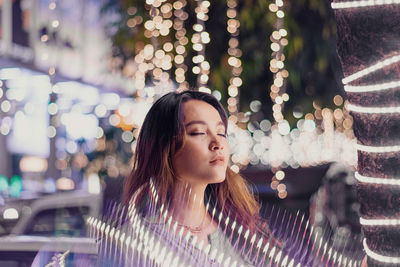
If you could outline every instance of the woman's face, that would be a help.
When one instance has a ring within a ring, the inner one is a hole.
[[[204,101],[196,100],[190,100],[183,104],[184,124],[185,132],[183,146],[179,150],[172,158],[172,163],[175,171],[180,180],[187,182],[192,185],[197,184],[221,183],[225,179],[229,158],[229,145],[225,134],[226,130],[222,120],[217,110],[212,106]]]

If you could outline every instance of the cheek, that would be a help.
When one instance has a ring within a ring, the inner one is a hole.
[[[224,151],[226,156],[227,156],[228,160],[229,159],[230,153],[230,145],[228,141],[226,140],[224,145],[225,147]]]

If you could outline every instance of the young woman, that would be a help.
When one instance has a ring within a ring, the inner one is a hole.
[[[230,150],[226,135],[227,131],[227,116],[219,101],[209,94],[195,91],[187,91],[180,93],[169,93],[160,98],[150,109],[142,126],[137,143],[134,167],[124,186],[124,200],[127,204],[136,193],[136,201],[140,202],[150,191],[150,179],[153,179],[162,203],[168,203],[171,215],[178,224],[194,234],[201,240],[207,244],[209,235],[215,232],[218,224],[206,210],[205,199],[206,190],[220,211],[233,217],[242,225],[248,225],[252,230],[256,227],[259,209],[259,205],[249,190],[245,180],[229,168],[229,155]]]

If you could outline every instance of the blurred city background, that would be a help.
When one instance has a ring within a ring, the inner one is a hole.
[[[211,93],[221,101],[228,111],[232,169],[243,174],[248,179],[263,205],[277,204],[291,211],[299,210],[309,216],[316,225],[327,226],[343,235],[359,231],[353,173],[356,162],[355,140],[352,129],[353,120],[346,109],[347,104],[341,84],[342,74],[336,52],[336,27],[329,1],[318,0],[276,1],[254,0],[203,1],[199,0],[128,0],[124,1],[90,0],[1,0],[0,8],[0,235],[85,237],[85,220],[90,216],[100,216],[112,200],[119,201],[124,177],[129,174],[137,136],[146,112],[156,99],[167,92],[194,88]]]

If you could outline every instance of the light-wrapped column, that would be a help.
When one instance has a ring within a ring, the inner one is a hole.
[[[354,119],[354,132],[358,140],[358,172],[356,176],[358,183],[358,194],[361,205],[361,224],[365,236],[364,247],[367,254],[369,266],[397,266],[400,262],[400,226],[397,222],[400,218],[400,145],[400,19],[400,6],[398,1],[334,1],[331,6],[335,11],[338,33],[338,52],[341,60],[344,76],[343,82],[349,103],[348,107]]]

